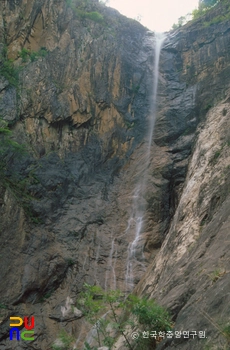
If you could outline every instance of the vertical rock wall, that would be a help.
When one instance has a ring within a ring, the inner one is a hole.
[[[8,321],[11,314],[33,314],[36,320],[36,340],[30,345],[21,343],[22,349],[49,349],[62,327],[79,339],[78,347],[85,338],[84,331],[79,335],[83,320],[78,312],[60,312],[74,304],[83,283],[98,284],[105,288],[118,288],[125,290],[125,279],[128,245],[133,238],[126,235],[127,224],[132,210],[134,189],[142,174],[146,145],[145,137],[151,112],[151,95],[153,79],[154,35],[135,21],[126,19],[115,11],[102,6],[97,1],[89,2],[80,9],[85,13],[97,12],[103,16],[92,19],[77,12],[77,7],[68,5],[63,0],[25,1],[0,1],[1,45],[1,65],[13,59],[14,69],[11,73],[1,70],[0,83],[0,115],[8,121],[17,141],[27,144],[28,152],[20,158],[12,157],[8,177],[16,182],[16,187],[2,185],[0,190],[1,270],[1,317],[0,340],[3,349],[12,349],[18,346],[8,340]],[[229,142],[228,128],[229,86],[229,21],[204,28],[202,19],[195,24],[189,24],[168,36],[161,54],[158,109],[146,190],[142,199],[146,204],[145,224],[140,243],[143,247],[144,261],[135,265],[134,275],[137,291],[155,298],[171,310],[177,327],[208,329],[210,338],[205,341],[161,342],[160,348],[203,348],[211,343],[212,339],[224,346],[226,342],[203,316],[205,311],[219,325],[219,309],[223,323],[227,323],[228,279],[228,200],[229,178],[228,174]],[[218,15],[224,10],[220,5],[212,16]],[[203,310],[198,318],[196,309]],[[146,274],[143,265],[149,265]]]

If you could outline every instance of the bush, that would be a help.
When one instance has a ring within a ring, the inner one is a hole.
[[[28,49],[24,48],[19,52],[18,53],[21,58],[22,58],[22,62],[25,62],[29,59],[30,55],[30,51]]]
[[[224,15],[219,15],[215,17],[211,20],[209,21],[205,21],[203,25],[206,27],[209,27],[211,25],[217,24],[225,21],[230,19],[230,12],[228,12]]]
[[[94,11],[90,12],[88,6],[88,1],[84,0],[78,0],[77,3],[73,4],[72,0],[66,0],[66,2],[67,6],[71,8],[79,18],[84,19],[88,19],[95,22],[100,23],[102,23],[104,19],[103,15],[96,11]]]
[[[198,9],[194,9],[192,12],[192,18],[195,19],[196,19],[204,15],[205,14],[220,1],[217,0],[209,0],[201,2]]]
[[[18,87],[19,73],[19,69],[15,68],[13,62],[13,60],[11,60],[1,57],[0,60],[0,75],[4,76],[5,78],[9,83],[11,85],[15,87]]]
[[[226,324],[223,329],[223,333],[225,337],[226,337],[229,342],[230,342],[230,324]]]
[[[219,0],[201,0],[200,2],[200,6],[208,7],[212,7],[213,6],[219,2]]]
[[[62,330],[58,337],[58,338],[52,346],[52,349],[55,350],[68,350],[73,349],[73,344],[74,340],[73,336],[70,335],[63,330]]]
[[[87,18],[95,22],[101,23],[103,21],[103,17],[99,12],[93,11],[95,12],[91,12],[87,13],[86,18]]]
[[[44,57],[48,54],[48,50],[47,52],[46,48],[42,47],[39,51],[35,52],[37,51],[32,51],[30,54],[30,58],[32,62],[33,62],[40,57]]]
[[[132,313],[136,316],[140,324],[145,326],[149,326],[153,329],[158,332],[163,331],[169,331],[171,328],[171,320],[169,315],[167,311],[153,300],[148,300],[145,298],[136,301],[132,309]]]
[[[22,62],[26,63],[29,59],[33,62],[40,57],[45,57],[48,53],[47,49],[44,47],[43,47],[38,51],[31,51],[25,48],[18,52],[19,56],[22,58]]]
[[[87,12],[83,10],[79,9],[75,9],[75,12],[78,17],[82,19],[87,19],[91,20],[95,22],[102,23],[103,21],[103,17],[100,13],[95,11],[91,12]]]

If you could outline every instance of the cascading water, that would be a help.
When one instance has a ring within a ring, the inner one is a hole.
[[[158,70],[159,66],[160,52],[165,36],[157,33],[155,35],[155,59],[153,72],[154,80],[152,95],[152,102],[150,119],[148,128],[149,132],[146,138],[145,154],[142,159],[141,170],[137,175],[138,179],[140,179],[135,187],[133,196],[132,197],[132,211],[125,232],[126,237],[130,239],[128,248],[125,279],[126,285],[126,291],[129,292],[134,288],[134,273],[137,261],[140,269],[140,266],[144,272],[145,268],[145,259],[143,251],[144,240],[141,236],[144,227],[144,223],[146,207],[145,201],[143,196],[146,192],[147,172],[150,160],[151,146],[155,122],[157,93],[159,72]],[[111,233],[111,247],[106,268],[104,289],[107,291],[109,289],[116,289],[117,285],[116,266],[118,257],[119,257],[117,249],[118,245],[113,233]],[[97,333],[97,324],[91,328],[86,337],[86,342],[91,346],[93,346]],[[98,244],[96,254],[96,267],[99,259],[100,244]],[[97,280],[97,270],[95,266],[95,283],[100,284]],[[106,318],[109,311],[108,311],[100,318],[102,319]],[[85,270],[86,258],[83,266],[83,270]],[[79,343],[79,339],[78,339],[75,346]]]
[[[144,218],[146,206],[143,198],[146,188],[147,172],[149,164],[150,158],[150,153],[153,133],[154,129],[156,112],[157,104],[157,94],[159,74],[159,62],[161,49],[163,42],[165,38],[164,34],[160,33],[155,33],[155,51],[154,74],[154,79],[151,112],[149,124],[149,132],[147,136],[147,141],[145,158],[143,160],[143,169],[140,175],[141,179],[136,186],[133,197],[133,205],[132,210],[125,233],[128,234],[132,233],[134,230],[135,234],[134,239],[129,244],[128,249],[125,280],[126,282],[126,290],[129,291],[133,289],[134,285],[134,277],[133,275],[134,263],[138,260],[141,269],[145,269],[144,261],[143,246],[140,241],[141,241],[141,235],[143,228]]]

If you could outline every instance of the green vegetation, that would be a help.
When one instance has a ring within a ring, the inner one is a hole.
[[[130,129],[134,127],[135,123],[134,121],[132,122],[131,122],[124,120],[124,123],[128,130],[129,129]]]
[[[180,27],[181,27],[188,22],[190,15],[190,14],[185,15],[187,16],[181,16],[178,20],[178,22],[173,24],[172,27],[172,29],[176,29]]]
[[[211,20],[210,21],[206,21],[202,24],[206,27],[207,27],[211,25],[220,23],[230,19],[230,11],[228,12],[223,15],[219,15],[215,17]]]
[[[69,258],[68,260],[67,258],[67,263],[69,267],[74,265],[75,263],[73,259]]]
[[[21,58],[22,58],[22,62],[26,62],[29,57],[30,51],[28,49],[24,48],[19,52],[18,53]]]
[[[7,56],[7,49],[6,47],[4,51],[3,49],[2,55],[0,57],[0,75],[4,76],[5,78],[10,84],[11,85],[17,88],[18,87],[19,73],[19,68],[15,68],[13,62],[13,60],[8,59]]]
[[[52,288],[51,290],[44,294],[39,300],[40,303],[43,303],[44,302],[51,297],[54,291]]]
[[[205,14],[214,6],[220,1],[217,0],[206,0],[208,1],[204,1],[200,2],[198,9],[194,9],[192,12],[192,18],[195,19],[196,19],[204,15]]]
[[[155,338],[146,338],[140,337],[136,339],[134,346],[132,343],[131,334],[134,330],[138,329],[159,331],[167,331],[171,329],[171,320],[167,311],[153,300],[142,299],[134,295],[130,295],[126,298],[119,290],[112,290],[107,292],[103,291],[101,287],[97,286],[91,286],[85,283],[84,287],[84,291],[81,293],[76,306],[81,310],[89,323],[93,324],[96,331],[95,341],[97,342],[98,346],[107,346],[110,350],[113,345],[117,336],[123,336],[128,349],[133,350],[137,345],[139,350],[147,350],[150,346],[151,350],[155,344]],[[89,344],[85,342],[85,350],[92,350]],[[127,326],[131,326],[132,330],[128,330]]]
[[[74,2],[71,0],[66,0],[67,6],[71,7],[71,8],[78,18],[83,19],[88,19],[95,22],[99,23],[103,23],[104,19],[102,14],[101,14],[97,11],[89,11],[89,7],[90,3],[88,0],[77,0]]]
[[[103,5],[109,4],[109,0],[99,0],[100,3],[105,4]]]
[[[95,22],[102,23],[103,21],[103,17],[100,13],[96,11],[90,12],[86,12],[79,9],[75,9],[75,12],[78,17],[82,19],[89,19]]]
[[[38,51],[31,51],[25,48],[24,48],[19,52],[18,53],[21,58],[22,58],[22,62],[26,62],[30,59],[32,63],[40,57],[45,57],[48,53],[47,49],[44,47],[43,47]]]
[[[74,338],[63,330],[62,330],[58,337],[57,341],[52,345],[52,349],[55,350],[72,350],[73,348],[73,346]]]
[[[211,277],[212,282],[216,282],[220,277],[222,277],[225,273],[226,272],[220,269],[218,269],[214,270],[211,274],[209,274],[210,279]]]
[[[216,161],[219,157],[221,153],[221,150],[217,150],[219,151],[216,151],[213,157],[213,161]]]
[[[226,5],[228,6],[226,7],[225,5],[224,12],[226,12],[222,15],[218,15],[210,20],[203,23],[203,26],[208,27],[208,26],[222,22],[223,22],[230,19],[230,11],[229,2],[226,0],[203,0],[200,4],[198,9],[195,9],[192,13],[193,19],[196,19],[204,15],[205,14],[216,5],[221,2],[222,3]]]
[[[212,103],[208,103],[204,106],[203,110],[206,112],[209,112],[207,111],[213,107],[213,104]]]
[[[194,9],[191,14],[188,14],[179,18],[177,23],[172,25],[172,29],[176,29],[182,26],[188,22],[190,18],[193,20],[195,20],[203,16],[219,3],[221,2],[222,3],[228,5],[226,9],[224,10],[226,11],[223,15],[219,15],[213,18],[209,21],[204,21],[203,26],[207,27],[213,24],[216,24],[227,20],[230,19],[229,4],[227,0],[202,0],[204,1],[200,1],[198,9]]]
[[[146,326],[151,326],[151,329],[153,329],[157,332],[163,331],[167,331],[171,329],[171,321],[168,313],[164,308],[159,305],[153,300],[148,300],[145,298],[141,299],[134,299],[134,303],[133,307],[132,312],[137,318],[140,324]]]
[[[230,342],[230,324],[229,323],[227,324],[223,327],[223,333],[225,337],[226,337],[229,342]]]
[[[133,93],[135,94],[138,93],[139,89],[140,89],[140,85],[137,85],[133,84],[131,88]]]
[[[225,145],[224,143],[221,148],[215,152],[212,158],[210,159],[209,164],[215,165],[216,164],[218,159],[220,156],[223,149]]]
[[[199,4],[200,2],[199,7],[204,7],[202,6],[206,7],[210,7],[213,6],[219,2],[219,0],[200,0],[199,2]]]

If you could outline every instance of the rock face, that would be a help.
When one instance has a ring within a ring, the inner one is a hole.
[[[35,342],[20,342],[20,349],[49,349],[63,327],[76,338],[75,348],[80,349],[86,336],[86,327],[80,311],[73,306],[83,283],[99,284],[104,288],[119,288],[126,292],[131,290],[126,282],[128,247],[135,237],[135,227],[127,230],[133,207],[134,190],[146,167],[146,189],[140,198],[147,209],[139,243],[143,252],[136,260],[133,267],[134,282],[138,293],[153,297],[172,311],[176,330],[207,331],[207,339],[179,339],[165,340],[158,345],[158,349],[202,349],[210,345],[223,348],[227,341],[221,330],[228,324],[229,286],[229,178],[230,136],[229,132],[230,70],[230,22],[226,21],[205,28],[202,19],[168,35],[161,54],[158,109],[149,165],[145,162],[147,135],[152,105],[153,68],[155,35],[135,21],[127,19],[114,10],[104,7],[97,2],[37,0],[0,2],[1,29],[0,114],[10,125],[16,140],[27,145],[28,151],[19,158],[12,155],[6,173],[11,185],[3,179],[0,190],[1,267],[0,276],[1,314],[0,343],[2,349],[17,349],[17,342],[9,341],[9,316],[14,315],[34,315],[36,326]],[[205,17],[207,21],[227,10],[224,3]],[[14,61],[13,69],[5,54]]]
[[[3,309],[2,313],[1,342],[6,349],[18,346],[8,341],[8,323],[10,312],[22,315],[27,312],[35,316],[37,333],[33,348],[46,349],[53,343],[61,328],[61,322],[65,322],[69,332],[74,324],[74,336],[78,335],[81,321],[65,320],[60,312],[68,297],[75,301],[83,283],[98,283],[107,288],[114,288],[115,275],[119,275],[117,286],[124,288],[128,240],[124,235],[128,217],[127,207],[133,204],[125,201],[131,196],[132,184],[127,175],[125,181],[120,175],[130,156],[144,138],[146,132],[151,101],[149,94],[153,79],[152,75],[154,52],[154,35],[135,21],[126,19],[115,11],[102,6],[96,2],[75,5],[49,1],[42,1],[1,3],[1,14],[2,64],[0,109],[3,116],[12,126],[15,138],[28,146],[28,154],[10,160],[7,176],[17,184],[16,188],[1,186],[1,244],[2,248],[1,291]],[[84,16],[97,12],[95,20]],[[112,242],[116,237],[115,250],[111,252]],[[9,58],[14,60],[14,69],[10,65]],[[116,260],[116,268],[112,271]]]
[[[180,338],[165,339],[158,345],[157,349],[227,349],[229,345],[229,333],[225,330],[229,325],[229,228],[230,222],[229,199],[229,166],[230,162],[229,133],[229,71],[230,67],[229,56],[229,21],[208,27],[202,27],[204,18],[193,25],[189,24],[170,37],[164,48],[163,68],[169,100],[169,107],[159,111],[159,118],[156,124],[156,144],[170,143],[170,152],[174,161],[171,185],[175,212],[170,223],[169,230],[159,252],[136,289],[136,292],[154,298],[161,304],[170,309],[175,323],[174,329],[178,331],[197,331],[197,337],[190,336],[190,339]],[[212,15],[214,18],[226,9],[218,7]],[[205,338],[199,337],[198,331],[206,331]],[[175,68],[169,67],[175,62]],[[180,85],[181,92],[177,93]],[[212,20],[206,16],[205,20]]]

